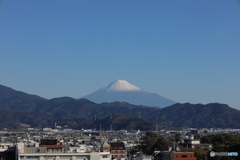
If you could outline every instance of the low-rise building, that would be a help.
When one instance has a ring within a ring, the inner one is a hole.
[[[84,152],[78,152],[78,150],[66,150],[63,145],[54,143],[52,142],[57,142],[57,140],[45,140],[40,142],[42,143],[38,146],[28,146],[24,145],[23,141],[18,142],[17,145],[16,155],[16,159],[21,160],[111,160],[111,153],[109,152],[96,152],[92,151]]]
[[[110,143],[112,158],[122,158],[120,159],[124,158],[127,158],[127,149],[126,151],[125,146],[123,142],[113,142],[115,143]]]

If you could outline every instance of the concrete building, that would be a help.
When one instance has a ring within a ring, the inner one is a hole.
[[[114,142],[110,143],[112,157],[116,159],[117,158],[121,159],[126,158],[127,158],[127,149],[126,151],[125,146],[123,142],[115,142],[113,143]]]
[[[90,152],[92,151],[86,152],[78,152],[78,150],[71,151],[64,148],[64,146],[57,144],[52,144],[53,141],[58,142],[55,140],[44,141],[45,144],[41,143],[38,147],[38,145],[34,146],[27,146],[21,141],[17,143],[16,159],[19,160],[111,160],[111,153],[109,152]]]

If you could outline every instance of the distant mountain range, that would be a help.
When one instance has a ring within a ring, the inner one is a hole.
[[[206,105],[200,104],[194,104],[186,103],[182,104],[178,103],[164,108],[156,108],[139,105],[135,105],[124,102],[114,102],[97,104],[86,99],[75,99],[68,97],[55,98],[48,100],[35,95],[32,95],[17,91],[5,86],[0,85],[0,128],[18,128],[22,127],[22,124],[28,124],[32,127],[53,127],[55,122],[59,125],[63,126],[66,125],[69,127],[78,129],[85,128],[97,128],[101,122],[103,129],[109,129],[110,117],[111,114],[114,120],[111,122],[114,129],[139,129],[144,130],[153,129],[157,123],[161,127],[167,126],[174,127],[202,127],[215,128],[213,127],[222,128],[240,128],[240,111],[236,109],[232,108],[225,104],[211,103]]]
[[[96,103],[111,102],[119,101],[120,102],[125,102],[130,103],[135,105],[139,105],[159,107],[164,107],[169,106],[176,103],[176,102],[161,96],[157,94],[150,93],[139,88],[131,84],[124,80],[117,80],[102,88],[97,91],[90,94],[82,97],[87,99]]]

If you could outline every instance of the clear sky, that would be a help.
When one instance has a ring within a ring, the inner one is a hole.
[[[0,0],[0,84],[31,94],[35,94],[48,99],[63,96],[78,98],[91,93],[117,79],[122,79],[151,93],[157,93],[172,100],[182,103],[188,102],[204,104],[214,102],[224,103],[240,110],[240,2],[236,0],[114,0]]]

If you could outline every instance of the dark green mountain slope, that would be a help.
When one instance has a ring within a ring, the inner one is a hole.
[[[16,97],[30,100],[47,100],[36,95],[32,95],[19,91],[17,91],[8,87],[1,85],[0,86],[0,100],[1,102],[5,100],[11,99]]]
[[[232,108],[225,104],[214,103],[206,104],[207,105],[199,104],[191,104],[189,103],[179,104],[179,103],[162,109],[160,114],[154,118],[150,118],[149,120],[156,122],[162,122],[162,124],[166,125],[182,127],[205,127],[212,128],[210,127],[223,128],[239,128],[240,126],[240,111],[236,109]]]
[[[16,91],[8,87],[0,86],[0,110],[10,110],[21,111],[21,113],[26,112],[27,116],[31,111],[31,114],[43,114],[54,118],[46,122],[47,117],[42,116],[45,120],[41,120],[41,116],[32,119],[32,121],[41,126],[55,123],[51,121],[57,121],[63,125],[67,120],[69,125],[77,121],[76,126],[84,124],[78,120],[80,119],[89,126],[93,125],[87,119],[97,118],[98,119],[107,117],[114,113],[118,113],[130,117],[136,117],[141,116],[141,118],[145,119],[157,124],[178,127],[206,127],[229,128],[240,128],[240,111],[236,109],[232,108],[225,104],[211,103],[206,105],[200,104],[194,104],[186,103],[182,104],[178,103],[168,107],[162,108],[155,108],[143,106],[138,106],[126,103],[127,102],[118,102],[97,104],[86,99],[81,99],[79,100],[68,97],[55,98],[48,100],[34,95],[30,95],[22,92]],[[61,119],[65,119],[62,122]]]
[[[26,93],[14,90],[8,87],[6,87],[2,85],[0,85],[0,109],[11,109],[23,111],[30,111],[28,112],[34,111],[35,107],[41,103],[42,102],[46,102],[47,100],[38,96],[34,95],[26,94]]]
[[[134,117],[130,118],[120,114],[116,114],[112,115],[112,120],[108,117],[100,119],[98,117],[96,120],[87,118],[81,118],[75,117],[65,112],[56,111],[54,115],[52,115],[41,113],[23,113],[19,111],[7,110],[0,110],[0,129],[6,128],[11,129],[16,129],[26,127],[26,126],[31,127],[54,127],[55,122],[56,123],[61,126],[66,126],[70,128],[76,129],[87,128],[95,128],[99,130],[99,126],[101,125],[102,126],[102,130],[110,130],[110,125],[112,125],[112,129],[115,130],[125,129],[130,130],[138,130],[136,129],[145,130],[152,130],[155,126],[152,122]]]
[[[102,119],[99,119],[93,122],[94,123],[90,126],[93,128],[95,128],[99,129],[101,123],[101,128],[107,130],[111,130],[111,126],[113,130],[125,129],[130,130],[134,130],[138,129],[147,131],[156,129],[154,123],[151,122],[147,120],[138,118],[139,117],[130,117],[130,118],[120,114],[114,114],[110,116]]]

